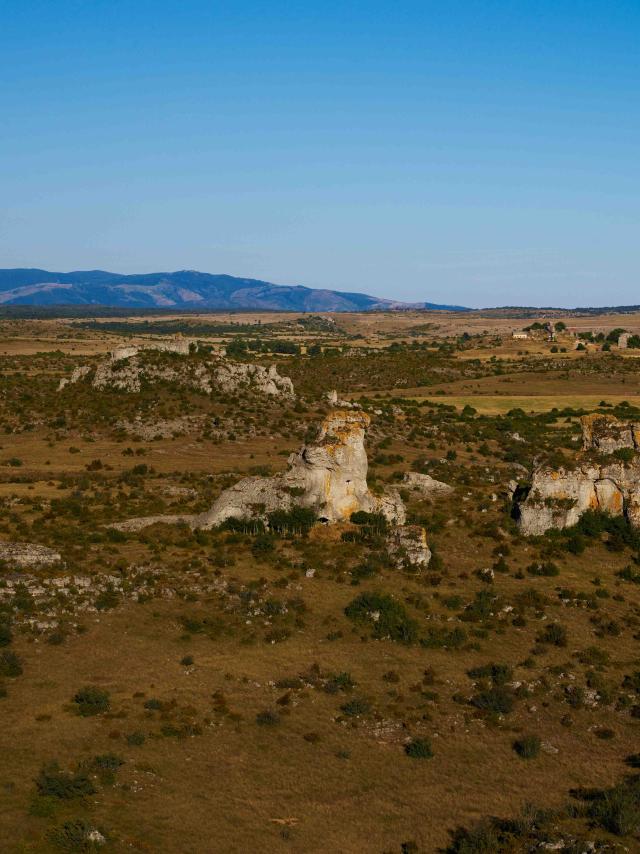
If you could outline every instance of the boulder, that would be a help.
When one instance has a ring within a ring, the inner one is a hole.
[[[432,478],[430,475],[417,472],[408,472],[404,475],[403,484],[409,488],[419,492],[426,497],[439,496],[449,494],[453,492],[453,487],[445,483]]]

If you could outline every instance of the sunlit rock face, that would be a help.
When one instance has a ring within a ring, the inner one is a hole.
[[[202,527],[212,527],[231,517],[244,518],[267,515],[277,509],[290,510],[294,505],[312,509],[319,520],[330,523],[349,520],[352,513],[359,511],[382,513],[388,521],[402,525],[405,520],[404,506],[396,490],[390,489],[380,496],[372,495],[367,484],[368,462],[364,442],[370,419],[366,413],[355,411],[334,411],[323,421],[317,440],[306,444],[288,458],[289,468],[284,474],[268,478],[251,477],[241,481],[223,492],[208,513],[201,515]]]
[[[581,418],[583,437],[583,452],[574,469],[555,469],[540,467],[534,471],[528,493],[516,503],[518,524],[525,535],[539,535],[552,528],[561,529],[575,525],[586,510],[598,510],[614,516],[625,515],[632,525],[640,528],[640,453],[640,427],[608,415],[592,415]],[[630,452],[624,460],[612,455],[625,450]]]
[[[154,517],[130,520],[116,526],[123,530],[136,530],[159,521],[185,522],[196,528],[210,528],[218,526],[230,518],[267,520],[268,515],[276,510],[290,511],[296,507],[311,509],[320,522],[330,523],[349,521],[352,513],[359,511],[382,514],[389,523],[403,525],[406,518],[405,507],[397,490],[388,487],[381,495],[375,495],[368,489],[367,476],[368,462],[364,442],[370,419],[366,413],[354,410],[346,411],[337,410],[327,416],[321,425],[317,439],[302,446],[300,450],[289,457],[287,472],[271,477],[247,477],[222,492],[210,510],[196,516]]]

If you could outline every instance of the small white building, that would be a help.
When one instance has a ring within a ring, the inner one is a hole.
[[[529,338],[529,333],[525,331],[521,331],[519,332],[513,332],[512,334],[512,338],[518,340],[524,340]]]

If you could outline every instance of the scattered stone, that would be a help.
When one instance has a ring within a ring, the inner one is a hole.
[[[51,549],[41,545],[32,543],[16,542],[0,542],[0,560],[18,568],[28,568],[36,566],[46,566],[60,563],[62,559],[60,554]]]

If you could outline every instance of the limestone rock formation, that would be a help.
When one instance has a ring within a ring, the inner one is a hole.
[[[423,527],[415,525],[409,525],[394,528],[388,538],[388,544],[389,552],[395,557],[398,568],[418,570],[425,568],[431,559],[431,552],[427,543],[426,531]]]
[[[417,472],[408,472],[404,475],[403,484],[408,488],[419,492],[426,497],[440,496],[452,493],[454,489],[450,485],[432,478],[430,475]]]
[[[4,562],[11,567],[22,569],[40,566],[50,566],[61,562],[61,555],[53,550],[39,544],[20,542],[0,542],[0,561]]]
[[[551,528],[566,528],[576,524],[586,510],[599,510],[615,516],[624,514],[632,525],[640,528],[640,454],[627,460],[619,460],[613,453],[625,449],[635,452],[640,449],[640,427],[621,421],[610,415],[594,415],[582,417],[583,452],[575,468],[554,470],[543,465],[534,471],[530,487],[524,497],[516,497],[516,513],[520,529],[527,535],[539,535]]]
[[[335,389],[326,392],[324,396],[330,405],[342,409],[361,409],[361,404],[354,402],[345,400],[339,398],[338,393]]]
[[[70,377],[60,380],[58,391],[91,376],[91,385],[98,390],[112,389],[128,393],[139,393],[143,383],[172,382],[210,394],[215,389],[225,392],[233,392],[246,388],[267,396],[289,398],[295,397],[292,379],[280,375],[274,364],[268,368],[260,365],[228,361],[214,353],[205,360],[189,358],[197,351],[197,344],[181,339],[173,341],[152,342],[142,347],[119,347],[93,369],[90,365],[76,368]],[[171,352],[181,358],[167,362],[151,359],[146,355],[151,351]]]
[[[625,448],[634,449],[640,448],[640,426],[621,421],[612,415],[595,414],[581,418],[583,437],[583,447],[585,451],[592,450],[599,451],[604,454],[610,454],[617,450]]]
[[[382,514],[392,524],[403,525],[406,517],[404,505],[396,489],[389,488],[381,495],[375,495],[368,489],[367,476],[368,461],[364,444],[365,432],[370,422],[369,415],[360,411],[334,411],[324,421],[316,440],[305,445],[296,453],[290,454],[288,471],[272,477],[247,477],[223,491],[209,511],[195,516],[157,517],[131,520],[116,526],[124,530],[135,530],[158,521],[186,522],[196,528],[212,528],[231,518],[266,520],[269,514],[277,510],[289,511],[296,507],[312,509],[319,521],[330,523],[349,520],[352,513],[359,511]]]

